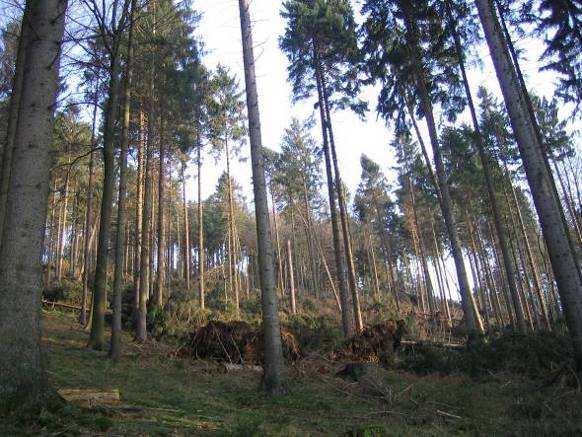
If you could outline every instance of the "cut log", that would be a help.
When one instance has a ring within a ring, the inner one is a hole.
[[[94,389],[61,389],[57,391],[65,400],[78,406],[89,408],[105,405],[115,405],[121,402],[119,389],[116,389],[105,391]]]
[[[228,372],[246,371],[257,372],[263,372],[263,368],[261,366],[255,365],[244,365],[228,363],[224,363],[225,370]]]

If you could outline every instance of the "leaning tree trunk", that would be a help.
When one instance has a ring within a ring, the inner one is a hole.
[[[582,374],[582,278],[578,261],[574,257],[574,252],[561,212],[561,205],[556,197],[552,178],[543,154],[543,146],[536,132],[536,126],[527,107],[527,97],[519,83],[499,22],[494,10],[491,0],[475,0],[493,61],[523,162],[525,170],[541,225],[542,230],[547,246],[571,336],[573,341],[576,359],[580,371]]]
[[[341,227],[347,266],[348,268],[348,283],[351,291],[354,316],[356,328],[358,333],[363,332],[363,324],[355,268],[353,258],[352,248],[344,194],[343,189],[343,185],[340,173],[332,126],[327,88],[324,74],[322,74],[320,79],[324,102],[327,130],[329,137],[329,142],[335,177],[335,185],[337,193]]]
[[[0,370],[0,403],[9,402],[15,407],[27,403],[39,406],[47,402],[48,389],[41,351],[41,331],[40,326],[41,310],[42,272],[41,261],[49,191],[49,177],[52,160],[52,136],[55,102],[58,86],[59,55],[64,26],[64,19],[67,2],[62,0],[39,0],[30,3],[27,9],[30,19],[24,25],[31,26],[23,35],[33,32],[36,37],[24,40],[26,54],[23,65],[23,83],[28,85],[22,88],[12,160],[12,170],[6,206],[6,216],[0,251]]]
[[[109,95],[104,113],[103,157],[104,161],[103,190],[101,203],[100,226],[98,238],[98,244],[94,286],[90,338],[87,346],[96,350],[102,350],[105,346],[105,315],[107,303],[107,269],[109,257],[108,250],[110,238],[112,209],[115,186],[115,124],[119,91],[119,72],[120,68],[119,49],[119,41],[113,44],[110,62],[110,78],[108,91]]]
[[[513,303],[516,308],[516,312],[518,316],[518,328],[521,332],[526,330],[526,324],[522,313],[519,309],[517,299],[517,287],[515,279],[515,271],[508,248],[507,239],[507,233],[499,209],[498,201],[495,192],[491,167],[491,159],[488,152],[486,151],[477,116],[466,72],[464,60],[464,55],[459,35],[456,28],[455,21],[450,6],[449,0],[447,0],[446,4],[450,22],[450,26],[453,32],[455,47],[472,121],[475,132],[476,145],[483,168],[485,179],[485,183],[488,194],[491,209],[502,255],[509,292],[513,299]]]
[[[123,106],[120,156],[119,157],[119,189],[117,207],[117,233],[115,243],[115,258],[113,292],[114,298],[112,331],[109,354],[114,361],[118,361],[121,355],[122,309],[122,302],[124,279],[124,258],[125,246],[124,242],[126,230],[126,203],[127,181],[127,159],[129,142],[130,112],[133,60],[133,22],[135,7],[135,0],[131,0],[131,8],[128,41],[128,52],[126,61],[123,88]]]
[[[344,335],[349,338],[354,334],[354,323],[352,315],[352,307],[349,303],[348,291],[346,285],[346,279],[340,242],[339,223],[338,223],[336,202],[334,188],[334,184],[326,125],[326,120],[322,87],[322,70],[316,42],[314,41],[313,45],[314,57],[314,61],[316,69],[316,76],[323,141],[323,145],[330,211],[330,215],[332,226],[332,232],[335,258],[342,312],[341,312]]]
[[[257,233],[257,237],[262,295],[262,308],[264,343],[264,367],[263,384],[266,390],[271,393],[277,393],[282,391],[283,376],[283,359],[278,312],[278,301],[275,286],[275,281],[269,219],[269,214],[262,145],[259,109],[252,35],[249,0],[239,0],[244,63],[250,140]]]
[[[473,294],[471,292],[458,233],[457,225],[453,213],[453,204],[450,193],[441,153],[433,109],[428,90],[421,56],[419,52],[420,48],[414,24],[410,18],[410,11],[405,7],[405,19],[410,47],[414,54],[416,67],[415,76],[420,102],[424,112],[431,142],[433,149],[436,174],[440,192],[440,202],[445,224],[451,245],[452,253],[456,268],[462,306],[465,317],[465,321],[470,339],[484,332],[482,321],[477,309]]]

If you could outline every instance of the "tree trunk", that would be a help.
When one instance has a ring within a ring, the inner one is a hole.
[[[262,308],[264,343],[264,366],[263,385],[268,392],[274,394],[282,391],[283,377],[283,359],[278,312],[277,294],[275,288],[275,280],[272,251],[266,186],[259,111],[251,24],[249,0],[239,0],[240,17],[243,48],[243,57],[245,72],[246,91],[249,125],[256,223],[262,297]]]
[[[447,0],[446,4],[449,17],[449,25],[453,32],[456,51],[465,91],[473,125],[475,132],[475,141],[484,172],[486,189],[487,189],[490,205],[493,216],[495,228],[498,236],[508,288],[511,296],[517,296],[517,287],[515,281],[515,272],[509,251],[506,237],[507,233],[499,210],[498,201],[496,197],[491,169],[491,158],[486,150],[480,128],[465,68],[464,57],[462,46],[450,5],[450,0]],[[518,311],[518,330],[525,330],[525,320],[521,317],[522,313]]]
[[[12,81],[12,85],[6,125],[6,138],[2,155],[2,163],[0,169],[0,237],[3,233],[3,228],[6,216],[7,199],[10,182],[12,158],[18,121],[18,116],[20,108],[23,86],[24,64],[26,55],[25,50],[28,43],[28,39],[30,28],[28,21],[30,17],[31,2],[26,2],[21,24],[15,67],[15,73]]]
[[[320,115],[323,141],[323,148],[325,164],[332,230],[334,253],[335,258],[342,312],[342,324],[345,337],[351,337],[354,333],[354,323],[352,313],[352,306],[348,304],[349,300],[342,254],[341,250],[339,228],[334,188],[334,184],[326,125],[326,117],[325,112],[321,78],[322,74],[317,45],[314,40],[314,61],[316,69],[316,79],[318,91]]]
[[[67,220],[67,211],[69,194],[70,178],[70,171],[67,171],[65,178],[61,199],[61,207],[58,220],[57,243],[56,268],[56,277],[58,282],[60,283],[62,279],[63,271],[64,249]]]
[[[227,139],[225,142],[225,148],[227,171],[227,190],[228,212],[227,212],[229,228],[229,246],[228,250],[229,272],[229,280],[231,291],[234,291],[235,307],[237,314],[240,312],[239,290],[238,283],[236,279],[236,264],[237,260],[235,247],[236,247],[235,238],[236,240],[235,225],[234,204],[232,183],[230,169],[230,153]]]
[[[536,127],[527,108],[526,96],[519,84],[501,28],[490,0],[476,0],[477,5],[487,41],[508,111],[512,127],[514,131],[541,224],[564,309],[569,330],[572,337],[579,372],[582,372],[582,279],[578,262],[574,257],[570,239],[561,214],[561,206],[554,193],[552,177],[548,170],[543,153],[543,147],[536,132]]]
[[[15,132],[10,181],[7,197],[5,221],[0,252],[0,369],[0,399],[15,406],[22,406],[24,402],[39,406],[47,402],[48,389],[41,350],[41,332],[40,325],[41,311],[42,273],[41,261],[49,191],[49,177],[52,160],[52,133],[56,95],[58,87],[59,56],[67,2],[60,0],[40,0],[31,3],[27,13],[30,19],[24,24],[31,27],[22,33],[34,32],[35,38],[26,39],[25,56],[23,66],[23,84],[18,113],[18,125]]]
[[[139,138],[137,144],[137,164],[136,187],[136,196],[135,213],[136,217],[135,228],[134,253],[133,274],[134,291],[133,308],[133,317],[134,323],[137,322],[139,310],[140,294],[141,249],[143,242],[142,230],[143,224],[144,179],[145,165],[145,150],[146,146],[145,131],[145,115],[142,107],[139,108]]]
[[[104,113],[103,155],[104,161],[103,190],[101,205],[100,224],[93,294],[92,317],[91,329],[88,347],[97,350],[102,350],[105,346],[105,315],[107,303],[107,271],[109,256],[109,249],[112,207],[115,187],[115,125],[119,92],[119,72],[120,68],[119,49],[118,39],[113,45],[110,57],[110,75],[107,104]]]
[[[122,313],[122,303],[124,280],[124,250],[128,245],[124,243],[126,228],[126,203],[127,181],[127,159],[129,143],[130,113],[132,79],[133,69],[133,23],[136,0],[131,0],[131,7],[128,40],[128,52],[126,61],[123,88],[123,106],[120,156],[119,157],[119,188],[117,207],[117,233],[115,243],[115,258],[113,292],[114,297],[112,330],[109,354],[110,358],[117,361],[121,358]]]
[[[160,139],[159,152],[159,167],[158,190],[158,211],[157,231],[158,235],[157,254],[157,274],[155,288],[155,304],[158,308],[162,308],[163,303],[166,268],[165,252],[166,250],[165,215],[165,183],[166,185],[165,173],[166,147],[163,127],[166,119],[162,118],[162,134]]]
[[[186,196],[186,181],[185,176],[187,163],[183,159],[181,166],[182,192],[182,212],[184,223],[184,230],[183,228],[184,235],[183,239],[184,239],[182,258],[183,266],[183,274],[186,285],[186,290],[189,291],[191,287],[190,280],[191,275],[190,270],[191,263],[190,256],[190,224],[188,214],[188,208]],[[200,222],[200,216],[198,218]]]
[[[205,309],[205,283],[204,279],[205,263],[204,240],[203,206],[202,193],[202,160],[201,156],[202,148],[202,143],[199,135],[198,137],[197,152],[197,171],[198,203],[197,207],[198,221],[198,277],[200,308]]]
[[[291,314],[297,314],[296,303],[295,288],[293,263],[293,259],[291,246],[291,242],[288,238],[286,243],[287,248],[288,268],[289,275],[290,295],[290,300]]]
[[[331,119],[327,87],[325,81],[325,77],[322,73],[321,78],[321,88],[323,94],[327,129],[329,137],[329,142],[335,177],[335,186],[337,192],[341,226],[347,267],[348,267],[348,282],[352,296],[352,302],[355,321],[355,326],[358,333],[363,332],[363,324],[356,276],[350,235],[342,181],[339,168],[337,155]]]
[[[420,66],[423,65],[415,28],[409,17],[409,10],[405,7],[405,19],[408,36],[415,57],[417,90],[420,98],[420,102],[424,112],[431,142],[433,147],[436,174],[440,191],[440,202],[445,224],[451,245],[455,265],[465,320],[470,340],[484,332],[481,318],[478,312],[469,284],[461,246],[459,241],[457,225],[453,215],[453,206],[441,153],[432,104],[427,87],[425,75]]]

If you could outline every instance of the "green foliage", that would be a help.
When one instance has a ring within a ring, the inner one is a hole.
[[[58,301],[68,303],[72,305],[79,305],[82,300],[83,285],[82,282],[67,278],[63,278],[59,283],[52,284],[51,287],[43,290],[43,298],[51,302],[56,302]]]
[[[304,312],[295,315],[291,315],[282,321],[284,326],[290,330],[296,337],[303,352],[318,352],[331,351],[343,341],[343,334],[336,320],[329,317],[323,317],[314,312]]]
[[[401,368],[423,374],[436,372],[445,374],[458,373],[466,373],[473,376],[483,377],[495,372],[505,372],[515,375],[520,375],[535,379],[552,380],[559,372],[568,373],[575,369],[573,351],[570,339],[566,335],[544,332],[524,335],[516,334],[505,334],[488,342],[480,342],[476,343],[466,350],[453,350],[421,343],[404,350],[402,360],[400,364]]]

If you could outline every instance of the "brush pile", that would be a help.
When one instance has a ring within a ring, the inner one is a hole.
[[[262,329],[253,327],[247,323],[242,321],[223,322],[219,321],[212,321],[196,330],[191,336],[183,352],[198,359],[211,359],[236,364],[263,364],[264,346]],[[300,351],[298,343],[293,334],[286,330],[281,330],[281,337],[284,355],[287,360],[294,361],[300,358]]]
[[[353,336],[341,349],[335,351],[333,355],[333,359],[339,359],[360,362],[369,362],[386,364],[390,364],[393,362],[395,350],[399,348],[402,337],[406,331],[405,325],[403,320],[396,321],[392,320],[388,320],[366,328],[361,334]]]

